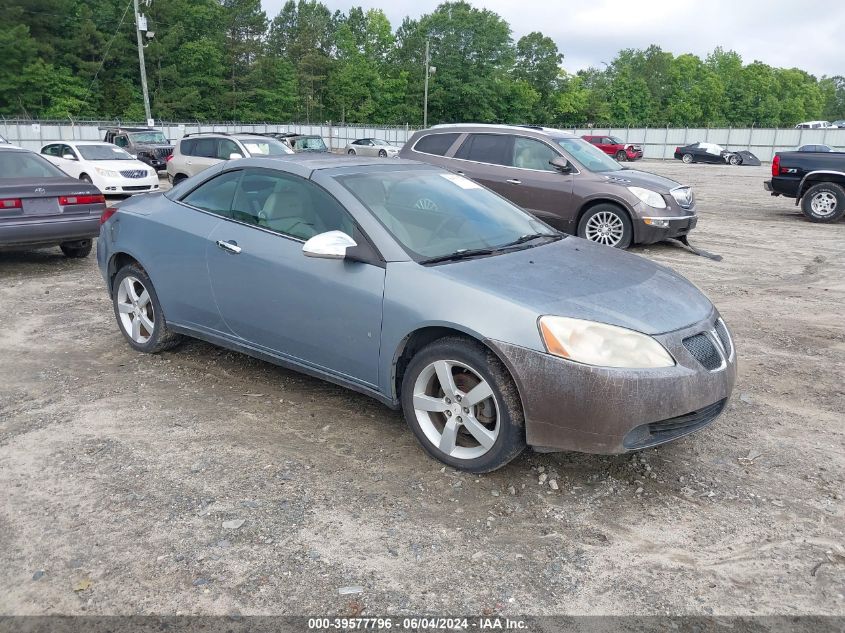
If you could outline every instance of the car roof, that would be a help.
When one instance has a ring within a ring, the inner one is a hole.
[[[477,131],[481,132],[497,130],[524,133],[529,132],[533,132],[538,135],[559,137],[580,138],[576,135],[568,131],[540,126],[524,125],[491,124],[473,123],[450,123],[436,125],[424,131],[437,130],[452,130],[464,132],[472,132]]]
[[[56,141],[52,141],[44,144],[45,148],[48,145],[62,144],[66,144],[79,146],[90,145],[104,145],[113,146],[114,144],[101,140],[99,141],[87,140],[89,141],[81,140],[58,140]]]

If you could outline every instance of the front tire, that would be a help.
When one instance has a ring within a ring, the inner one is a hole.
[[[80,175],[79,180],[91,184],[93,184],[93,182],[89,175],[83,173],[83,174]]]
[[[618,162],[622,162],[626,161],[627,157],[627,153],[623,150],[619,150],[618,152],[617,150],[615,157],[617,161]]]
[[[402,383],[401,402],[406,421],[425,450],[434,458],[452,467],[474,473],[485,473],[501,468],[519,455],[525,448],[524,414],[515,384],[507,370],[491,351],[475,341],[460,337],[447,337],[431,343],[412,358],[405,372]]]
[[[379,150],[378,155],[381,158],[385,158],[387,157],[387,153],[386,150],[382,149],[383,150]]]
[[[845,188],[835,183],[819,183],[808,189],[801,199],[801,208],[803,213],[811,222],[820,223],[829,223],[837,221],[845,215]]]
[[[347,152],[348,155],[356,155],[356,153],[355,149],[349,149]]]
[[[91,253],[93,246],[93,241],[90,239],[70,242],[65,242],[60,244],[60,248],[64,255],[69,258],[85,258]]]
[[[686,164],[690,164],[694,162],[694,159],[692,155],[688,153],[682,155],[682,161]]]
[[[736,155],[731,155],[728,160],[728,161],[730,165],[735,166],[740,165],[742,161],[740,157]]]
[[[633,240],[633,230],[631,221],[626,212],[612,204],[599,204],[587,211],[582,217],[578,225],[578,236],[593,242],[622,249],[628,248]]]
[[[152,283],[146,272],[138,264],[129,264],[121,269],[114,278],[112,294],[114,312],[122,333],[133,348],[138,351],[148,353],[157,353],[172,348],[180,342],[181,336],[173,332],[168,328],[164,313]]]

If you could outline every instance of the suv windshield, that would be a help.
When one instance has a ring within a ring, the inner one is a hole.
[[[617,171],[624,169],[621,165],[602,151],[586,141],[579,138],[558,138],[553,140],[559,145],[586,169],[597,173]]]
[[[245,147],[252,156],[271,155],[269,156],[286,155],[290,153],[282,142],[268,137],[264,138],[248,137],[238,137],[238,139]]]
[[[69,178],[65,173],[37,154],[25,151],[1,151],[0,156],[0,178]]]
[[[302,151],[306,151],[310,150],[315,151],[324,151],[328,149],[322,138],[318,136],[309,136],[305,137],[296,138],[293,142],[295,149]]]
[[[338,181],[366,207],[404,247],[415,260],[422,261],[481,250],[486,254],[524,243],[523,248],[531,246],[528,242],[535,238],[558,238],[560,234],[504,199],[467,178],[444,171],[410,169],[364,173],[337,177]]]
[[[79,153],[86,160],[133,160],[132,156],[120,148],[112,145],[104,144],[96,145],[77,145],[76,148]]]
[[[170,143],[161,131],[150,131],[148,132],[131,133],[130,135],[134,143],[166,144]]]

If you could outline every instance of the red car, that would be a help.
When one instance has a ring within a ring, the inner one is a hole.
[[[629,143],[626,143],[617,137],[611,136],[586,135],[581,137],[587,141],[596,146],[607,154],[613,156],[617,161],[622,162],[626,160],[632,161],[643,158],[643,150],[641,145]]]

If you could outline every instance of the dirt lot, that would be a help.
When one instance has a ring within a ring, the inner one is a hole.
[[[633,456],[540,455],[529,452],[498,473],[477,477],[454,472],[425,457],[399,415],[368,399],[331,385],[195,341],[157,357],[139,355],[123,343],[93,257],[68,262],[56,250],[0,255],[0,609],[1,614],[317,614],[454,613],[551,614],[845,614],[845,324],[845,221],[829,226],[806,223],[789,200],[771,198],[761,188],[768,169],[652,162],[643,167],[696,185],[702,217],[692,242],[725,258],[717,263],[666,244],[635,252],[674,267],[709,294],[734,330],[740,357],[739,383],[726,413],[709,429],[673,444]],[[363,587],[362,593],[340,594],[350,585]]]

